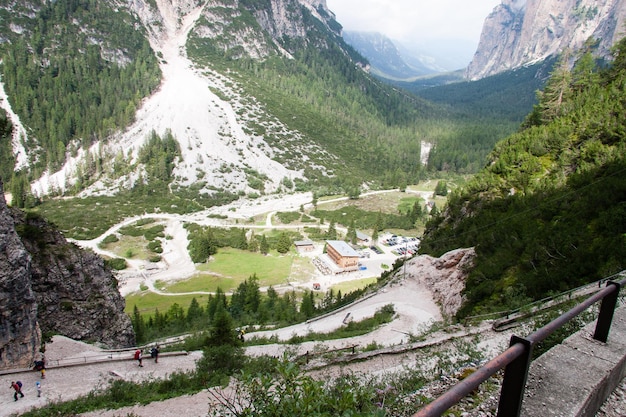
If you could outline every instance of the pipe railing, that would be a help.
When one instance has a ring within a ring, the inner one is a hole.
[[[626,285],[626,279],[619,282],[608,281],[607,286],[559,317],[524,338],[512,335],[509,348],[460,382],[416,413],[412,417],[432,417],[439,416],[444,412],[461,401],[466,396],[499,371],[504,369],[504,376],[500,395],[497,417],[519,417],[531,360],[533,348],[565,324],[597,302],[602,300],[593,339],[606,343],[617,302],[620,288]]]

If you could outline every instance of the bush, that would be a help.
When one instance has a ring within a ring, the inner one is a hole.
[[[102,241],[102,243],[106,245],[106,244],[118,242],[119,240],[117,236],[113,234],[109,235],[107,235]]]
[[[111,269],[116,270],[123,270],[127,268],[127,264],[125,259],[121,258],[115,258],[111,259],[105,260],[105,264],[109,266]]]

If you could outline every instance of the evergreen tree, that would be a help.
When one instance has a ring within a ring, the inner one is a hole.
[[[186,317],[188,324],[192,325],[203,317],[204,313],[203,309],[199,304],[195,297],[193,297],[188,308]]]
[[[210,320],[213,320],[216,312],[219,308],[226,309],[228,308],[228,304],[226,296],[222,289],[218,286],[216,290],[215,295],[209,295],[207,303],[207,314]]]
[[[569,66],[569,59],[570,55],[567,51],[562,54],[557,62],[543,91],[538,92],[539,105],[538,105],[542,116],[541,121],[546,123],[567,112],[566,104],[571,96],[572,89],[571,87],[572,75]]]
[[[184,330],[186,329],[186,325],[185,314],[184,310],[178,303],[174,303],[168,310],[166,314],[168,318],[169,323],[176,327],[177,329]]]
[[[153,319],[154,327],[158,330],[164,330],[167,324],[166,320],[166,316],[160,313],[158,308],[155,308],[155,310]]]
[[[221,304],[218,304],[212,323],[209,336],[207,339],[207,345],[216,347],[217,346],[225,345],[236,346],[239,344],[234,327],[233,319],[226,309],[223,308]]]
[[[353,244],[357,244],[357,236],[354,219],[351,219],[350,223],[348,227],[346,237],[347,241]]]
[[[145,342],[146,334],[146,326],[143,318],[139,311],[138,307],[135,305],[133,309],[133,316],[131,321],[133,325],[133,327],[135,334],[136,342],[139,344]]]
[[[253,252],[258,252],[260,247],[259,242],[254,233],[252,230],[250,239],[248,245],[248,251]]]
[[[246,230],[243,228],[238,229],[238,230],[233,243],[233,247],[239,249],[244,250],[248,249],[248,244],[246,234]]]
[[[217,242],[214,236],[212,228],[209,227],[207,230],[201,230],[195,233],[194,233],[188,246],[189,253],[191,258],[194,263],[202,263],[207,261],[211,255],[217,254]]]
[[[291,240],[288,235],[284,232],[282,232],[279,236],[276,248],[277,251],[282,254],[288,253],[292,244]]]
[[[312,291],[306,291],[304,292],[301,304],[300,311],[304,316],[305,319],[308,319],[314,316],[315,311],[314,294]]]
[[[375,244],[377,243],[379,235],[379,232],[383,230],[383,220],[382,213],[379,211],[377,214],[374,226],[373,225],[372,239]]]
[[[334,219],[330,222],[326,235],[326,239],[329,240],[336,240],[337,238],[337,232]]]
[[[270,247],[269,249],[269,244],[267,240],[265,235],[263,234],[261,238],[261,241],[259,247],[260,252],[264,255],[266,255],[269,253]]]
[[[447,196],[448,193],[448,189],[446,181],[438,181],[438,182],[435,188],[434,193],[435,196],[439,195],[440,196]]]

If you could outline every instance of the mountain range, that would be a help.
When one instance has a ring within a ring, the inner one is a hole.
[[[432,51],[425,51],[413,50],[399,42],[392,40],[381,33],[369,32],[343,31],[342,35],[345,41],[353,47],[369,61],[371,73],[386,79],[410,80],[418,77],[461,69],[467,64],[460,59],[454,59],[454,57],[437,55]]]
[[[397,186],[399,181],[414,181],[423,175],[421,143],[435,144],[459,128],[458,121],[450,121],[446,110],[387,86],[369,74],[403,77],[439,69],[429,59],[409,56],[380,35],[343,34],[356,48],[343,39],[341,26],[323,0],[273,0],[262,3],[250,2],[141,0],[127,3],[111,0],[43,3],[31,0],[18,0],[0,5],[3,60],[0,107],[6,110],[12,129],[11,142],[4,141],[5,157],[2,173],[12,190],[18,182],[36,198],[52,195],[111,195],[157,179],[173,190],[191,189],[202,195],[255,195],[314,187]],[[472,79],[540,60],[569,46],[580,47],[580,40],[588,35],[605,35],[598,50],[605,52],[616,35],[624,2],[615,0],[601,3],[578,1],[569,10],[558,1],[504,1],[486,20],[481,43],[465,75]],[[544,28],[546,9],[560,29]],[[165,138],[172,138],[175,146],[154,152]],[[433,129],[424,128],[434,121],[440,124]],[[530,36],[543,31],[556,35]],[[22,180],[11,180],[16,171]]]

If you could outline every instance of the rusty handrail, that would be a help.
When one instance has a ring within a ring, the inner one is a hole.
[[[502,369],[505,370],[498,409],[497,417],[519,417],[533,347],[557,330],[569,321],[598,301],[602,301],[594,335],[595,339],[606,343],[620,288],[626,285],[626,279],[619,282],[608,281],[607,286],[546,325],[524,338],[512,336],[509,348],[488,362],[476,371],[417,412],[411,417],[435,417],[440,415],[473,391],[481,384]]]

